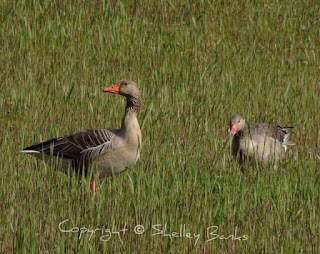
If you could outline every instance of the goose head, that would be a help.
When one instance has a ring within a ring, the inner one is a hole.
[[[233,136],[234,135],[239,131],[243,130],[245,128],[246,124],[244,119],[238,114],[237,114],[233,116],[232,116],[230,120],[230,132]]]
[[[138,95],[140,95],[140,91],[136,83],[132,81],[128,80],[123,80],[121,81],[115,85],[108,87],[102,90],[103,92],[110,93],[114,93],[128,97],[132,97]]]

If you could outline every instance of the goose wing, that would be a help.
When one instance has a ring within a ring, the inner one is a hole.
[[[262,136],[266,136],[280,142],[283,142],[290,137],[290,132],[289,132],[285,129],[289,129],[294,127],[284,127],[266,124],[257,124],[259,125],[255,125],[251,126],[251,132],[254,136],[254,134]]]
[[[89,159],[90,157],[101,153],[112,147],[112,140],[115,135],[115,130],[101,129],[94,129],[76,133],[68,136],[51,139],[42,143],[36,144],[26,148],[21,152],[26,153],[44,153],[50,155],[50,154],[67,159],[77,160],[81,158],[85,158]]]

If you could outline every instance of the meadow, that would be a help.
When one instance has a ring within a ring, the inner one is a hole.
[[[320,130],[320,5],[315,1],[246,1],[115,1],[1,0],[0,5],[0,179],[0,253],[165,253],[320,253],[320,230]],[[19,153],[26,146],[55,137],[93,128],[119,128],[124,111],[125,99],[119,96],[101,93],[102,89],[122,79],[131,79],[139,85],[143,98],[139,119],[143,137],[142,152],[138,163],[121,174],[98,182],[97,198],[93,198],[89,186],[90,179],[70,178],[35,158]],[[267,123],[295,127],[291,140],[297,144],[290,148],[291,156],[276,169],[248,166],[246,176],[242,173],[238,164],[231,156],[229,143],[229,119],[238,112],[250,123]]]

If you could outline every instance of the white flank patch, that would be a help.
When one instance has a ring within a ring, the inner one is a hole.
[[[32,154],[33,153],[38,153],[36,154],[41,153],[39,151],[31,150],[23,150],[19,152],[22,153],[27,153],[28,155],[28,153]]]

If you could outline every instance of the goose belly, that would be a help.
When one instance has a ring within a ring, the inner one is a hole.
[[[97,167],[97,171],[99,175],[100,178],[103,178],[112,175],[113,173],[118,174],[124,171],[126,168],[131,166],[136,163],[139,158],[140,153],[138,147],[126,148],[122,147],[124,148],[113,149],[113,150],[102,155],[98,158],[96,159],[95,164]]]
[[[255,161],[256,160],[265,164],[268,164],[268,162],[272,161],[276,163],[282,158],[284,157],[284,150],[280,142],[273,142],[274,140],[273,141],[267,138],[263,141],[257,142],[252,139],[249,138],[240,143],[240,149],[246,157],[248,157],[253,160]]]

